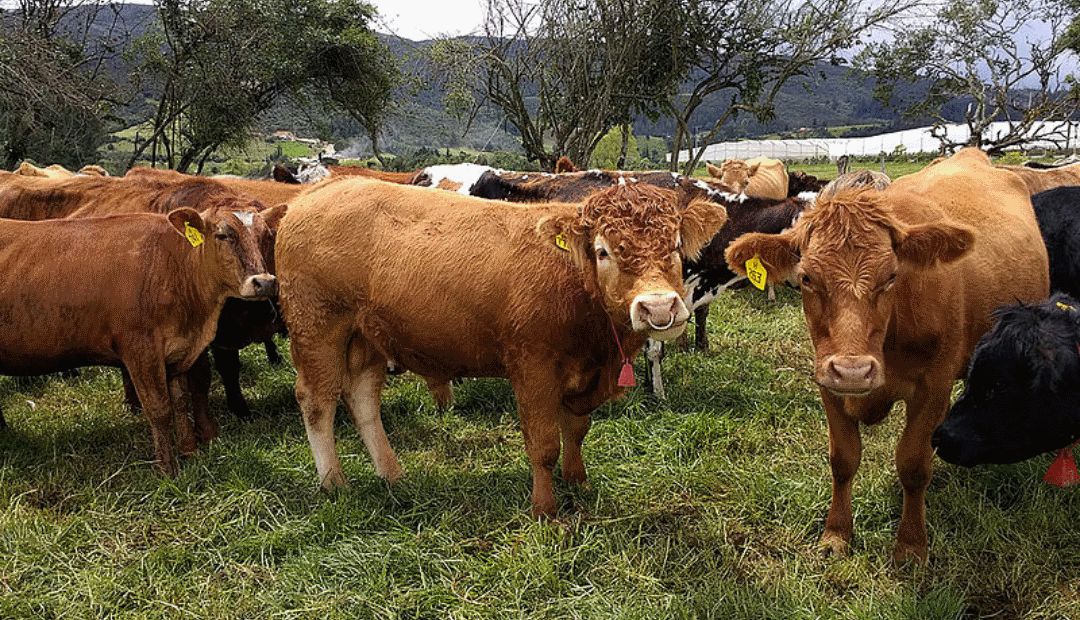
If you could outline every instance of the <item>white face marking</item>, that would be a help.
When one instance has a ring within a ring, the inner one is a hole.
[[[254,219],[254,213],[250,212],[242,211],[234,211],[233,214],[243,224],[248,227],[252,227]]]

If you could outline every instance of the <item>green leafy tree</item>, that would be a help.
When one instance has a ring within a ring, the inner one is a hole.
[[[156,97],[156,107],[147,139],[138,144],[129,165],[149,151],[153,160],[164,159],[169,167],[184,171],[194,166],[200,170],[209,154],[223,147],[237,147],[246,143],[256,118],[284,96],[294,97],[304,105],[319,104],[343,111],[364,125],[375,148],[377,132],[390,100],[396,69],[385,47],[375,39],[368,26],[375,9],[360,0],[163,0],[159,1],[160,29],[145,36],[136,52],[143,60],[143,77]]]
[[[857,63],[872,72],[879,82],[876,98],[902,106],[909,116],[929,116],[935,119],[935,133],[947,152],[965,145],[979,146],[993,153],[1037,139],[1055,141],[1064,145],[1069,136],[1059,126],[1040,123],[1045,120],[1066,120],[1080,110],[1080,101],[1073,77],[1065,69],[1070,59],[1075,62],[1076,29],[1068,26],[1077,13],[1075,0],[948,0],[942,4],[929,5],[926,13],[906,19],[889,39],[871,43],[859,57]],[[969,127],[971,137],[965,140],[949,137],[941,130],[948,121],[941,106],[956,98],[964,102],[961,121]],[[924,81],[930,85],[929,96],[906,101],[895,92],[898,84]],[[1008,121],[1008,131],[990,134],[987,130],[994,121]]]

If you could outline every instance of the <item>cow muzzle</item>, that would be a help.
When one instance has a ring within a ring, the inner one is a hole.
[[[277,283],[275,275],[265,274],[258,274],[247,278],[240,287],[240,297],[247,299],[263,299],[277,296]]]
[[[866,355],[855,356],[851,355],[834,355],[826,359],[819,367],[816,380],[819,385],[842,397],[858,397],[866,395],[883,384],[884,380],[879,361],[872,356]]]
[[[682,334],[689,316],[689,312],[681,297],[675,292],[643,294],[635,297],[631,305],[631,320],[634,331],[648,331],[650,337],[659,340],[671,340]]]

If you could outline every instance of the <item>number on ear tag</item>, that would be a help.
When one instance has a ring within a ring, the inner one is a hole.
[[[192,247],[196,247],[202,243],[204,239],[201,233],[189,223],[185,221],[185,236],[192,246]]]
[[[561,249],[565,251],[569,251],[568,245],[562,232],[561,232],[556,235],[555,240],[555,245]]]
[[[753,285],[760,290],[765,290],[767,279],[767,271],[757,256],[754,257],[745,262],[745,266],[748,278]]]

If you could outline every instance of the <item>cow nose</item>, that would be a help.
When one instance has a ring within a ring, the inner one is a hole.
[[[876,387],[875,382],[877,375],[877,361],[871,356],[833,356],[826,364],[827,374],[824,386],[837,392],[862,393],[867,392]]]
[[[655,338],[666,339],[677,337],[682,331],[689,316],[689,313],[681,297],[676,292],[669,292],[638,295],[633,301],[631,307],[631,318],[633,326],[636,331],[649,331],[651,336]]]
[[[247,298],[247,297],[258,298],[273,297],[277,295],[277,283],[275,275],[263,274],[247,277],[241,288],[241,296]]]

